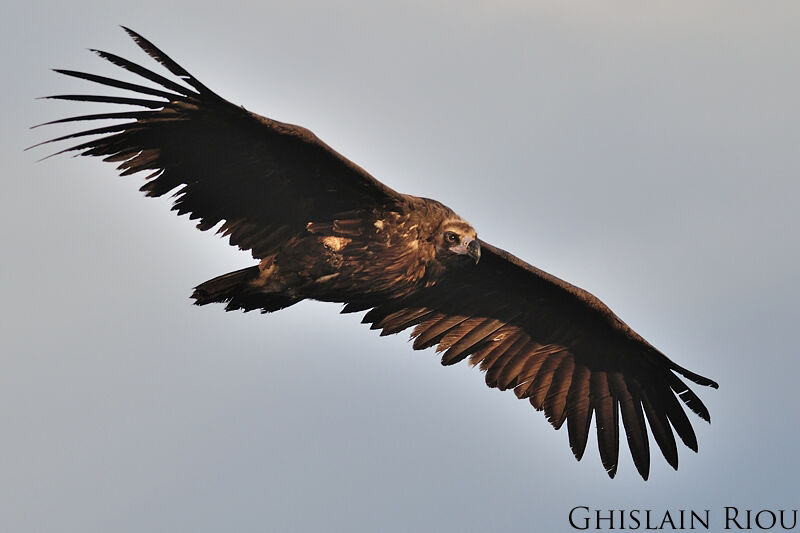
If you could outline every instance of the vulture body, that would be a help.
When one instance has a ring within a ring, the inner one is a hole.
[[[88,136],[94,137],[63,150],[118,163],[122,175],[148,171],[142,191],[156,197],[174,191],[174,210],[196,220],[201,231],[217,227],[237,247],[251,252],[258,264],[201,283],[192,295],[196,304],[223,303],[226,310],[273,312],[305,299],[345,303],[344,312],[367,311],[363,320],[385,335],[411,328],[416,350],[435,346],[446,366],[467,359],[485,371],[486,384],[503,390],[508,389],[543,412],[556,429],[567,423],[570,447],[578,459],[582,458],[594,416],[601,460],[610,477],[616,474],[619,453],[620,415],[634,463],[642,478],[648,478],[650,461],[648,427],[667,462],[677,469],[678,455],[674,433],[692,450],[698,450],[694,431],[681,403],[708,422],[709,411],[682,378],[716,388],[717,384],[676,364],[639,336],[594,296],[480,240],[471,225],[438,201],[397,193],[327,146],[307,129],[258,116],[219,97],[142,36],[125,29],[142,49],[179,79],[170,79],[112,53],[94,50],[100,57],[157,85],[152,87],[76,71],[56,70],[62,74],[139,93],[135,96],[60,95],[46,98],[117,104],[139,109],[73,117],[47,123],[118,119],[124,121],[45,141],[50,142]]]

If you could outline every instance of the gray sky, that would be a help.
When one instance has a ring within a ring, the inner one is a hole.
[[[797,508],[800,479],[797,384],[800,365],[797,346],[800,203],[800,6],[795,2],[532,2],[458,3],[218,2],[129,2],[120,7],[90,0],[0,7],[4,118],[0,127],[3,177],[0,181],[3,304],[0,310],[0,530],[77,532],[190,531],[408,531],[569,530],[566,513],[577,504],[594,508],[711,509],[716,519],[725,504],[757,509]],[[557,432],[528,403],[484,386],[480,373],[464,364],[443,368],[432,351],[412,352],[404,334],[382,339],[334,305],[311,302],[268,316],[224,312],[220,306],[193,307],[188,297],[194,284],[253,262],[248,256],[168,212],[169,200],[142,200],[139,178],[121,179],[101,161],[61,157],[34,163],[49,151],[21,149],[69,129],[28,129],[28,125],[95,110],[89,105],[33,100],[35,96],[95,89],[47,70],[56,67],[120,75],[85,49],[102,48],[153,66],[118,27],[122,23],[142,33],[219,94],[258,113],[305,126],[398,191],[440,199],[473,223],[482,238],[597,294],[637,331],[681,365],[720,381],[720,390],[696,389],[713,414],[711,426],[694,417],[701,453],[682,449],[677,473],[655,452],[650,482],[639,479],[623,441],[618,477],[607,479],[593,438],[581,463],[572,458],[565,429]]]

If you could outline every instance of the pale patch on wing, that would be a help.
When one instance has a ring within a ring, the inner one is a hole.
[[[504,340],[511,334],[511,332],[507,330],[500,330],[500,332],[492,337],[491,341],[496,342]]]
[[[384,222],[381,220],[376,220],[373,225],[379,231],[383,230],[384,226]]]
[[[324,246],[333,251],[340,251],[352,241],[352,239],[342,237],[330,236],[326,236],[321,241]]]

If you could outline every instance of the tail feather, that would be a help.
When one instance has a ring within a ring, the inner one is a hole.
[[[257,266],[253,266],[216,277],[201,284],[196,287],[191,297],[195,300],[194,304],[200,306],[212,303],[226,303],[226,311],[241,309],[247,311],[258,309],[263,313],[275,311],[288,307],[304,298],[281,293],[266,293],[254,288],[249,282],[259,275],[259,270]]]

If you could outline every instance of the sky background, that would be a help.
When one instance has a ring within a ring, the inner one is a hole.
[[[4,2],[0,10],[4,116],[0,126],[0,284],[0,530],[12,532],[337,531],[567,531],[570,508],[711,509],[712,526],[720,526],[723,506],[757,509],[799,508],[798,351],[800,244],[800,4],[793,2],[405,2],[125,2],[78,0],[67,2]],[[565,429],[556,432],[527,402],[486,387],[480,372],[464,364],[443,368],[432,351],[412,352],[405,333],[382,339],[333,304],[306,302],[272,315],[224,313],[221,306],[193,307],[189,299],[193,285],[254,261],[169,211],[170,200],[142,200],[139,177],[118,179],[111,164],[64,156],[36,163],[52,149],[22,149],[71,129],[27,127],[49,120],[98,110],[87,104],[34,100],[47,94],[101,92],[97,86],[51,73],[49,68],[68,68],[134,79],[86,51],[97,47],[155,66],[119,28],[122,23],[142,33],[219,94],[260,114],[308,127],[328,143],[398,191],[440,199],[470,221],[483,239],[596,294],[637,331],[679,364],[718,380],[721,389],[694,388],[712,412],[711,426],[693,416],[701,452],[681,448],[677,473],[654,450],[650,481],[640,480],[623,439],[618,477],[610,481],[600,464],[594,433],[581,463],[573,459]]]

